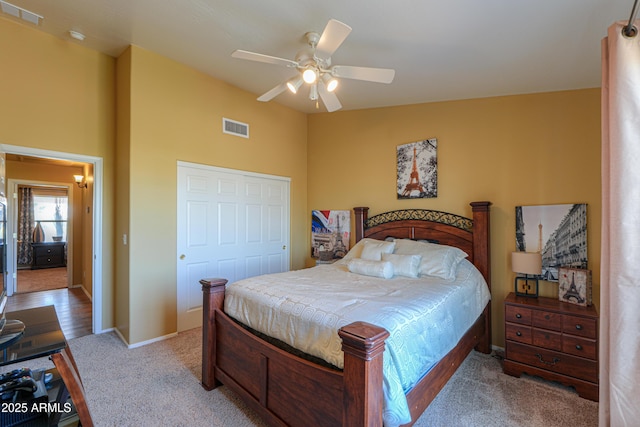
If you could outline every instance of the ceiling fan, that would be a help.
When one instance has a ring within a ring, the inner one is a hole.
[[[327,24],[321,35],[315,32],[309,32],[305,34],[309,47],[302,50],[296,55],[295,60],[291,60],[238,49],[232,53],[232,57],[242,59],[278,65],[296,69],[299,73],[287,81],[278,85],[259,97],[259,101],[267,102],[288,89],[295,95],[304,82],[310,86],[309,99],[318,103],[318,97],[322,100],[328,112],[333,112],[343,107],[334,92],[338,84],[338,78],[342,78],[390,84],[394,80],[395,70],[389,69],[339,65],[332,65],[331,56],[340,46],[351,32],[351,27],[332,18]]]

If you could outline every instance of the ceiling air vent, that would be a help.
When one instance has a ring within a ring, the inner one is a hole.
[[[229,119],[223,117],[223,133],[234,135],[246,138],[249,138],[249,126],[248,124]]]

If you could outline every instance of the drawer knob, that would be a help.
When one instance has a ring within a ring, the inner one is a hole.
[[[575,346],[576,350],[580,350],[580,351],[584,348],[580,345],[578,344]]]
[[[518,313],[514,316],[519,319],[523,317],[522,316],[520,313]]]
[[[541,362],[547,365],[551,365],[550,366],[554,365],[559,362],[561,360],[555,357],[553,359],[551,362],[547,361],[544,360],[542,355],[538,353],[534,354],[537,356],[540,361]]]
[[[549,316],[548,314],[543,317],[547,320],[551,319],[550,318],[550,314]]]
[[[584,327],[580,324],[576,324],[575,326],[576,330],[582,330],[583,328]]]
[[[520,337],[522,336],[522,333],[519,331],[517,331],[516,334],[519,338]]]

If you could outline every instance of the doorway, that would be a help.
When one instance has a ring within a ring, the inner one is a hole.
[[[37,292],[56,289],[69,288],[73,286],[74,220],[74,193],[72,184],[14,179],[9,178],[7,193],[13,195],[10,219],[16,234],[16,272],[13,289],[14,293]],[[13,165],[12,169],[17,169],[16,165],[26,165],[31,162],[35,163],[40,171],[59,177],[67,174],[70,166],[53,164],[45,170],[40,160],[8,155],[7,163]],[[14,171],[15,175],[29,175],[30,166],[20,168],[22,173]]]
[[[84,175],[92,183],[83,206],[83,214],[88,216],[89,229],[83,231],[84,250],[81,258],[83,263],[88,263],[87,271],[89,271],[91,303],[90,313],[92,333],[103,333],[102,320],[102,225],[103,163],[101,158],[18,146],[0,145],[0,149],[6,153],[8,157],[13,155],[38,162],[52,162],[73,163],[86,165],[91,172],[90,176]],[[8,209],[11,220],[7,224],[8,235],[13,237],[7,249],[8,291],[10,296],[15,289],[15,280],[18,274],[17,261],[17,216],[13,191],[13,186],[9,185],[9,203]],[[67,254],[67,260],[73,260],[72,253],[73,247],[69,246]],[[8,178],[10,185],[12,178],[9,174]],[[64,185],[74,186],[67,181]],[[58,292],[56,291],[44,291],[42,292]],[[47,301],[47,297],[41,300]]]

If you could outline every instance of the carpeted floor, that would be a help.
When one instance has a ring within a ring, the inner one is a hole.
[[[227,427],[264,426],[260,419],[224,386],[207,393],[200,385],[201,330],[197,328],[180,334],[176,337],[129,350],[116,335],[111,333],[81,337],[70,341],[70,346],[79,368],[87,395],[87,400],[96,426],[222,426]],[[416,423],[416,427],[480,427],[495,426],[524,427],[597,426],[598,404],[581,398],[570,389],[532,377],[515,378],[502,374],[500,358],[473,352],[438,396]],[[30,364],[31,368],[46,367],[52,363],[44,358]]]
[[[67,267],[58,267],[56,268],[49,268],[32,270],[30,269],[19,269],[17,272],[17,292],[20,293],[33,292],[63,288],[68,287],[67,274]]]

